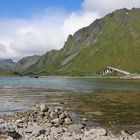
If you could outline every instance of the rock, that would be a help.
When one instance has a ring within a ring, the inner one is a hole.
[[[66,117],[69,117],[69,113],[66,111],[63,112]]]
[[[20,123],[23,123],[23,120],[19,119],[18,120],[17,119],[15,123],[17,124]]]
[[[77,134],[83,132],[80,130],[84,129],[84,125],[80,124],[72,124],[68,127],[69,131],[70,132],[72,132],[70,133],[75,132]]]
[[[4,120],[2,119],[0,119],[0,123],[4,123]]]
[[[86,118],[82,118],[82,121],[88,121],[88,119]]]
[[[12,137],[2,134],[0,134],[0,140],[14,140]]]
[[[88,134],[95,134],[99,136],[106,136],[107,134],[106,130],[102,128],[94,128],[90,130],[89,130]]]
[[[135,133],[131,136],[137,139],[140,139],[140,131],[139,131]]]
[[[123,138],[129,138],[130,136],[130,134],[125,131],[121,131],[121,134]]]
[[[46,104],[41,104],[40,106],[40,110],[43,112],[47,112],[49,109]]]
[[[9,136],[13,138],[13,139],[17,139],[21,138],[21,135],[17,132],[16,132],[15,128],[14,128],[9,124],[1,124],[0,127],[0,134],[8,135]]]
[[[65,118],[64,121],[65,124],[68,125],[72,124],[72,120],[69,118]]]
[[[49,112],[45,112],[45,116],[46,118],[50,118],[50,116]]]
[[[66,117],[67,116],[63,113],[62,112],[59,116],[60,119],[65,119]]]
[[[51,121],[57,125],[60,125],[64,123],[64,120],[59,118],[55,118],[57,119],[54,119]]]
[[[57,110],[56,108],[54,112],[59,113],[60,109],[58,107]]]
[[[38,136],[45,133],[46,131],[44,128],[38,125],[32,125],[34,126],[29,126],[26,130],[25,132],[27,133],[31,133],[36,136]]]
[[[54,119],[58,118],[58,114],[55,112],[51,112],[50,115],[51,119]]]

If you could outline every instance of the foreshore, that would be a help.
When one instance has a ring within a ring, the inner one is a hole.
[[[126,80],[140,80],[140,75],[137,75],[133,74],[131,75],[117,76],[50,76],[36,75],[38,76],[34,75],[36,76],[30,76],[33,78],[55,78],[53,77],[58,78],[69,78],[78,79],[76,78],[81,79],[103,79],[101,80],[107,79],[111,79]]]
[[[87,119],[83,118],[79,124],[75,123],[70,114],[64,106],[49,106],[45,103],[42,103],[30,108],[28,111],[24,112],[18,112],[8,115],[1,115],[0,118],[0,140],[53,140],[139,140],[140,138],[140,131],[133,134],[129,134],[128,132],[122,131],[118,134],[114,134],[110,131],[105,130],[104,128],[96,127],[93,126],[91,127],[86,126],[86,123]]]

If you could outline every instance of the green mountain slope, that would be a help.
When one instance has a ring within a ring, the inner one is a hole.
[[[22,76],[20,73],[13,70],[0,70],[0,76]]]
[[[82,29],[77,32],[72,36],[72,35],[69,36],[67,41],[64,46],[61,50],[54,50],[47,53],[40,58],[36,63],[25,70],[23,74],[29,74],[52,75],[78,75],[76,76],[94,75],[101,69],[107,66],[109,66],[124,70],[133,73],[140,73],[140,61],[139,63],[140,57],[140,9],[133,8],[132,10],[122,9],[114,12],[106,16],[101,19],[99,19],[94,22],[89,26]]]

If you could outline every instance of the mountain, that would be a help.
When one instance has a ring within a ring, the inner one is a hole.
[[[30,66],[37,62],[40,57],[41,56],[35,55],[33,56],[31,56],[25,57],[20,60],[16,63],[15,62],[14,68],[16,71],[21,72],[23,71]]]
[[[140,8],[134,8],[130,10],[124,8],[111,13],[102,18],[95,21],[90,25],[77,31],[74,35],[70,35],[65,43],[64,47],[60,50],[53,50],[48,52],[39,59],[36,63],[24,70],[24,74],[28,74],[51,75],[65,75],[84,76],[88,75],[89,76],[94,75],[100,70],[108,66],[114,67],[120,69],[127,71],[131,73],[140,73],[140,61],[139,63],[140,57]]]
[[[0,70],[6,70],[13,69],[13,67],[15,63],[10,59],[3,59],[5,60],[1,59],[0,60]]]

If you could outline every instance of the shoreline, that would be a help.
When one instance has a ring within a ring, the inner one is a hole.
[[[8,76],[4,75],[6,76],[0,75],[0,77],[22,77],[20,78],[24,77],[37,78],[66,78],[81,79],[98,79],[102,80],[106,79],[111,80],[140,80],[140,74],[137,75],[133,74],[132,75],[120,76],[63,76],[59,75],[61,76],[57,75],[52,76],[54,75],[50,76],[52,75],[44,76],[46,75],[42,76],[44,75],[28,75],[18,76],[10,75],[12,76]]]
[[[97,127],[93,126],[90,127],[86,126],[87,120],[86,118],[83,118],[80,123],[75,123],[71,116],[70,112],[63,106],[65,105],[55,106],[49,106],[45,103],[41,104],[39,104],[31,108],[27,111],[23,112],[19,112],[8,115],[0,115],[0,139],[3,140],[11,140],[13,139],[30,140],[71,140],[75,139],[82,140],[88,139],[87,140],[117,140],[138,140],[140,137],[140,131],[136,133],[132,134],[130,134],[127,132],[123,131],[122,130],[120,134],[113,134],[112,132],[101,127]],[[1,139],[4,138],[6,139]]]
[[[76,76],[39,76],[39,78],[71,78],[78,79],[76,78],[81,79],[104,79],[102,80],[107,79],[109,79],[114,80],[112,79],[119,80],[140,80],[140,76],[128,77],[123,76],[121,77],[112,77],[114,76],[110,77],[112,76],[108,77],[104,77],[106,76],[101,77],[99,76],[100,77],[92,76],[82,76],[84,77]]]

